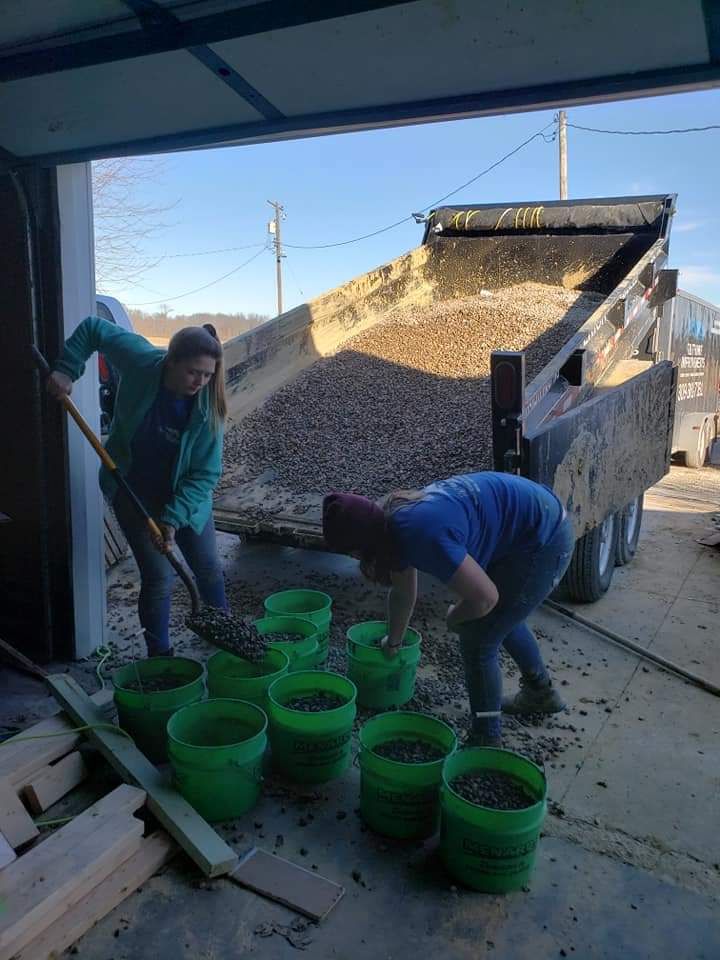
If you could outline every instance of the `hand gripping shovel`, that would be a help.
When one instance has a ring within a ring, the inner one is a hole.
[[[119,488],[138,514],[145,522],[151,535],[162,540],[162,533],[157,524],[149,514],[142,503],[119,471],[117,466],[68,395],[61,399],[62,404],[93,448]],[[196,585],[190,573],[174,552],[168,551],[165,555],[187,589],[190,597],[193,617],[197,615],[200,609],[200,600]],[[42,373],[47,377],[51,372],[45,357],[34,345],[32,349],[35,362]]]

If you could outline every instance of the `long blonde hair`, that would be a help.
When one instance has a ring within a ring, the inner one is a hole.
[[[214,327],[208,323],[200,327],[190,326],[177,331],[170,340],[167,352],[168,360],[176,362],[199,356],[210,356],[215,362],[215,370],[208,384],[209,406],[214,429],[219,429],[227,415],[227,402],[225,392],[225,379],[222,347]]]
[[[399,489],[387,495],[380,504],[384,511],[386,517],[390,517],[396,511],[401,508],[420,501],[424,499],[425,491],[417,489]]]

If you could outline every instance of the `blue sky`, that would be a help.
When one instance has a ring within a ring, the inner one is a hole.
[[[555,111],[539,112],[365,132],[289,142],[189,152],[164,157],[156,181],[141,185],[138,199],[173,208],[160,217],[167,224],[144,244],[149,258],[166,258],[139,279],[142,286],[115,285],[105,291],[151,312],[165,301],[177,312],[210,311],[275,313],[274,258],[266,251],[236,274],[192,296],[179,296],[232,270],[257,252],[253,249],[190,256],[170,256],[266,242],[271,211],[266,201],[275,198],[286,206],[282,237],[289,245],[343,241],[385,226],[429,204],[467,180],[552,120]],[[569,196],[573,198],[677,192],[678,208],[671,234],[671,262],[681,269],[681,285],[700,296],[720,304],[720,192],[718,182],[720,131],[672,136],[623,137],[569,130]],[[375,238],[330,250],[294,250],[288,246],[284,268],[286,309],[387,261],[420,243],[421,229],[411,221]],[[720,123],[720,90],[570,109],[569,122],[610,129],[662,129]],[[550,200],[558,197],[557,146],[539,139],[452,199],[459,204]]]

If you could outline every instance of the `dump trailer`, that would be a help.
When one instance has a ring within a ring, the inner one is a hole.
[[[593,601],[608,589],[615,565],[628,562],[634,555],[640,529],[643,493],[668,471],[671,456],[676,379],[676,366],[662,354],[656,332],[663,308],[677,293],[677,271],[666,269],[675,195],[441,207],[426,217],[421,246],[224,344],[232,435],[272,406],[273,398],[292,390],[333,358],[400,311],[438,311],[468,296],[504,299],[519,285],[531,283],[569,291],[589,291],[596,297],[587,319],[554,347],[550,359],[526,383],[526,353],[501,342],[491,354],[489,376],[491,427],[464,435],[464,463],[483,465],[529,477],[554,489],[566,506],[576,534],[576,549],[562,589],[572,600]],[[265,464],[255,459],[253,472],[236,481],[230,468],[224,480],[215,508],[216,528],[252,539],[323,550],[320,514],[323,485],[291,503],[278,496],[278,473],[270,457]],[[397,478],[387,475],[387,492],[397,486]],[[332,411],[328,424],[344,416],[341,409]],[[269,424],[282,437],[283,421]],[[437,412],[428,404],[428,421]],[[399,368],[388,365],[388,378]]]

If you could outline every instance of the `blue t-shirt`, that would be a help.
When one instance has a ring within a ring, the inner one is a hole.
[[[172,475],[179,449],[182,434],[187,425],[195,400],[194,396],[179,396],[161,385],[154,401],[133,437],[131,447],[132,462],[127,481],[147,507],[156,509],[165,505],[172,497]]]
[[[398,552],[398,567],[415,567],[436,577],[448,583],[468,553],[484,570],[492,562],[514,551],[531,549],[547,544],[557,530],[563,518],[563,506],[552,491],[534,482],[511,474],[491,472],[481,472],[453,477],[425,487],[423,499],[397,509],[390,518],[390,530]]]

